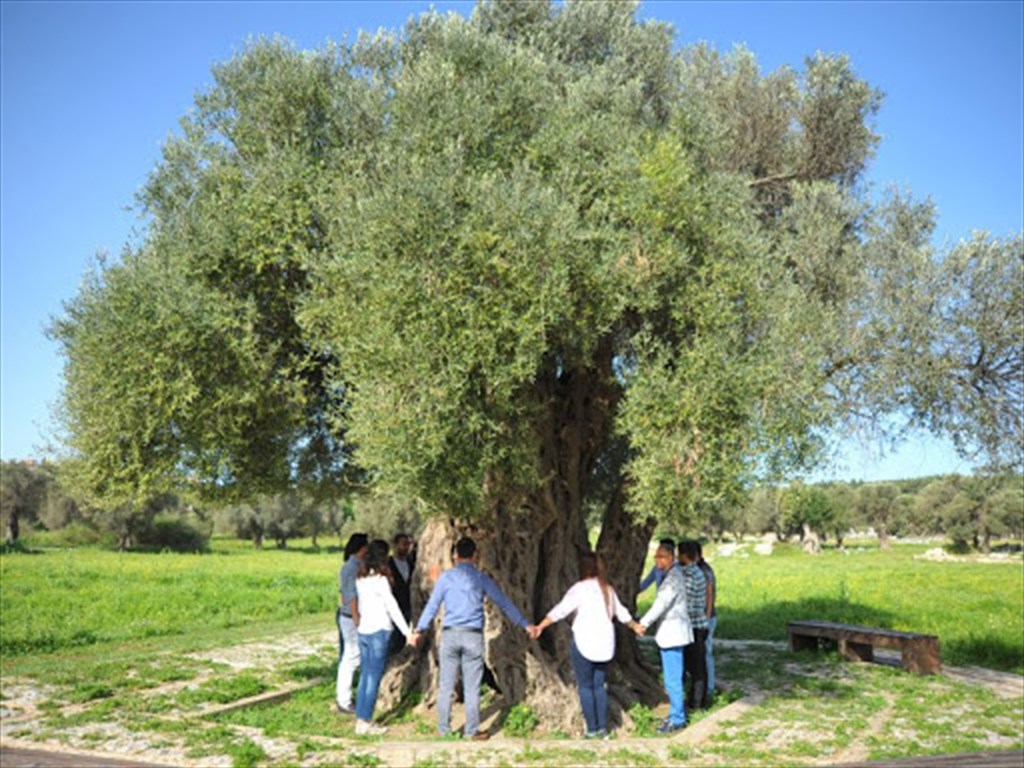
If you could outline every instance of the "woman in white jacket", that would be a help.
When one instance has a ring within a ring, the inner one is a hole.
[[[605,738],[608,734],[606,681],[608,665],[615,653],[615,634],[612,618],[635,629],[636,625],[629,612],[619,600],[615,591],[607,581],[603,556],[588,551],[581,556],[579,565],[580,579],[548,613],[531,634],[535,639],[551,624],[573,614],[572,629],[573,637],[570,649],[570,656],[577,684],[586,727],[585,738]]]
[[[390,573],[388,566],[388,543],[382,540],[375,540],[370,543],[356,579],[357,604],[358,608],[357,628],[362,670],[356,696],[356,734],[384,734],[387,729],[372,722],[373,711],[386,662],[390,638],[395,626],[409,639],[410,629],[391,590]]]
[[[660,625],[654,637],[660,651],[664,683],[670,706],[669,716],[657,731],[663,734],[670,734],[684,728],[686,723],[683,683],[683,647],[693,642],[693,632],[687,610],[685,586],[682,570],[675,558],[673,547],[662,544],[655,553],[655,564],[665,574],[658,587],[654,603],[635,628],[638,634],[643,634],[652,624],[660,619]]]

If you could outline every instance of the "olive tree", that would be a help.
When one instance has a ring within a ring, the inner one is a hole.
[[[753,477],[777,479],[814,465],[830,428],[849,419],[878,420],[891,409],[927,410],[934,392],[904,374],[935,348],[929,320],[935,287],[931,208],[900,194],[863,198],[857,185],[878,141],[871,124],[882,98],[840,57],[808,57],[802,67],[762,75],[748,50],[722,56],[704,47],[676,51],[668,25],[638,21],[630,2],[481,2],[470,18],[428,12],[402,29],[299,52],[284,41],[257,41],[214,71],[215,86],[200,95],[141,196],[150,223],[143,243],[93,273],[52,329],[66,354],[64,422],[81,487],[108,505],[129,502],[162,485],[178,485],[201,495],[245,497],[306,487],[340,495],[354,483],[415,501],[427,522],[420,540],[420,563],[442,564],[458,534],[471,533],[481,542],[485,565],[530,617],[538,620],[576,578],[577,555],[591,546],[591,523],[621,597],[632,604],[649,537],[658,525],[700,531],[709,512],[737,502]],[[555,719],[565,718],[568,635],[560,628],[534,644],[490,621],[489,657],[504,692]],[[616,708],[658,695],[658,680],[623,634],[611,693]],[[394,673],[434,697],[432,655]]]

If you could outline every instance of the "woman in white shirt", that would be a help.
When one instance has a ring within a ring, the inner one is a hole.
[[[555,605],[538,625],[534,633],[535,637],[553,623],[575,613],[572,623],[573,638],[570,650],[570,656],[576,679],[586,727],[585,738],[603,738],[608,736],[606,679],[608,664],[615,654],[615,633],[612,618],[635,629],[631,614],[619,600],[615,591],[606,580],[604,558],[598,554],[588,551],[580,557],[580,580],[568,590],[559,603]]]
[[[391,575],[388,566],[388,543],[382,540],[375,540],[370,543],[356,580],[358,615],[357,631],[362,669],[356,697],[356,735],[378,735],[386,732],[387,728],[372,722],[373,711],[386,662],[390,636],[395,626],[409,639],[410,629],[391,591]]]

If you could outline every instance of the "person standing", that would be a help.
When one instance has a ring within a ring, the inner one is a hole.
[[[684,652],[684,671],[690,678],[690,692],[685,705],[688,710],[703,709],[708,707],[705,639],[707,635],[707,582],[703,572],[697,564],[699,556],[697,542],[692,540],[687,540],[679,543],[679,558],[682,568],[686,593],[687,610],[694,637],[693,643],[686,646]]]
[[[641,581],[639,588],[639,592],[643,592],[653,584],[660,585],[664,572],[659,569],[655,563],[646,576]],[[675,543],[673,539],[667,538],[663,538],[659,540],[659,546],[666,546],[671,549],[675,549]]]
[[[356,589],[356,578],[367,550],[368,536],[364,533],[355,533],[350,537],[345,549],[346,560],[339,573],[340,604],[337,614],[338,627],[342,638],[342,649],[339,661],[336,684],[336,708],[340,714],[353,714],[352,697],[352,683],[355,672],[360,666],[359,644],[357,628],[358,618],[358,601]]]
[[[716,600],[716,578],[714,570],[704,558],[701,543],[697,541],[698,565],[704,574],[707,582],[707,614],[708,620],[707,635],[705,643],[705,651],[707,675],[707,695],[709,704],[714,694],[716,686],[713,646],[713,639],[717,623]]]
[[[535,640],[550,625],[573,614],[570,658],[573,668],[586,727],[585,739],[604,738],[608,736],[607,699],[606,681],[608,666],[615,653],[615,633],[613,619],[634,628],[635,623],[627,608],[622,605],[615,591],[607,581],[604,558],[590,551],[580,556],[579,569],[580,577],[530,634]]]
[[[391,576],[391,585],[392,593],[399,606],[403,616],[408,623],[412,617],[411,585],[415,560],[414,544],[410,534],[403,532],[398,532],[393,538],[393,553],[387,562]],[[396,630],[392,635],[388,653],[392,655],[402,650],[407,643],[402,633]]]
[[[358,628],[358,641],[362,669],[356,696],[356,718],[355,734],[360,735],[379,735],[387,732],[387,728],[373,722],[373,713],[388,654],[389,643],[396,631],[406,638],[410,637],[410,628],[392,592],[387,541],[374,540],[369,545],[356,579],[359,613]]]
[[[664,574],[651,607],[634,628],[637,635],[642,635],[654,622],[661,620],[655,638],[661,655],[663,681],[669,701],[669,715],[658,729],[658,733],[671,734],[684,728],[686,724],[683,685],[683,649],[693,642],[693,633],[687,613],[685,586],[681,568],[677,562],[673,548],[660,544],[655,556],[655,563]]]
[[[445,608],[441,638],[438,705],[439,733],[445,737],[450,731],[452,700],[459,669],[462,673],[466,717],[465,736],[477,740],[489,739],[487,732],[480,732],[479,692],[484,666],[484,597],[489,598],[512,622],[532,635],[534,628],[490,577],[478,569],[478,552],[475,542],[470,537],[463,537],[455,544],[456,566],[440,575],[413,633],[410,643],[417,645],[442,604]]]

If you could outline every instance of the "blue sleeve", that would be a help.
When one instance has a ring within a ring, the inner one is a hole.
[[[642,592],[655,583],[658,571],[657,566],[653,566],[646,576],[642,580],[640,584],[639,591]]]
[[[445,588],[446,581],[445,577],[448,573],[442,573],[438,580],[416,625],[416,630],[420,632],[424,632],[438,612]]]
[[[483,588],[485,593],[502,611],[509,619],[522,628],[526,628],[529,623],[522,615],[516,607],[511,601],[501,590],[498,586],[488,575],[481,572],[480,575]]]

